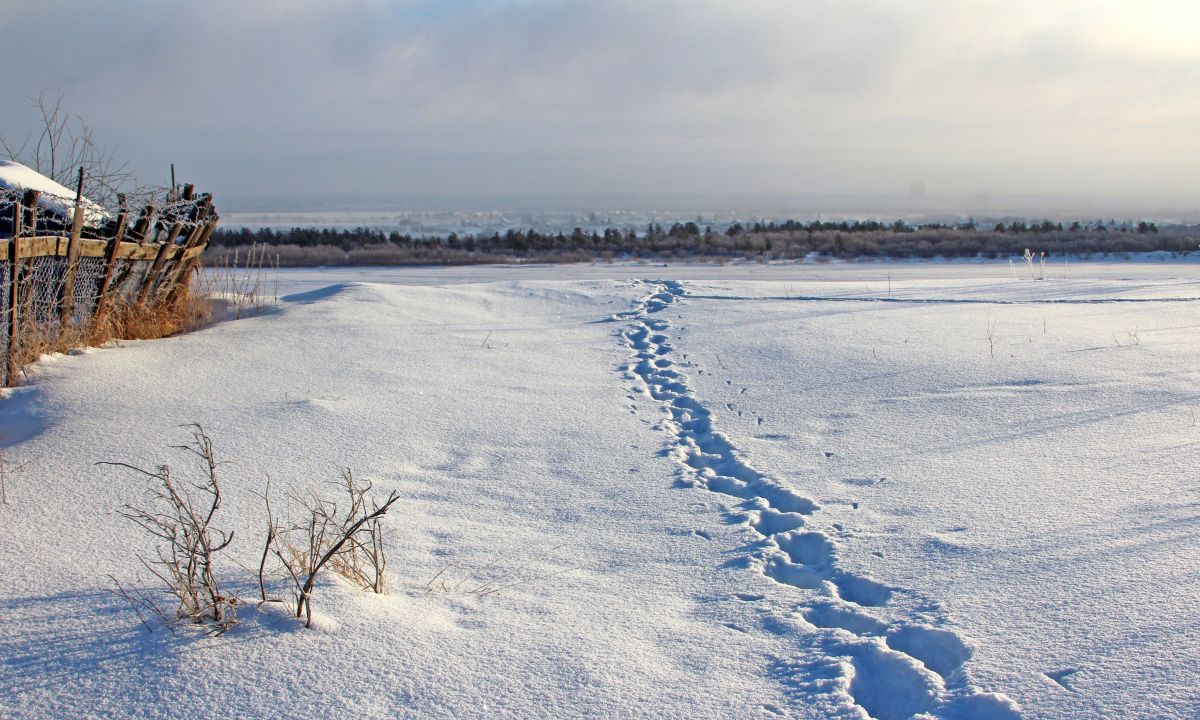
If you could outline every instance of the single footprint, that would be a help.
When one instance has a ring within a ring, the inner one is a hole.
[[[892,591],[885,585],[876,581],[849,573],[841,572],[832,579],[842,599],[861,606],[872,607],[879,607],[887,604],[891,597]]]
[[[949,677],[961,668],[972,655],[972,650],[953,631],[922,625],[901,626],[887,637],[887,643],[891,648],[917,658],[928,668],[945,678]]]

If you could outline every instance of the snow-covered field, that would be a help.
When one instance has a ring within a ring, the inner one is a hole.
[[[1200,366],[1200,281],[1195,264],[1155,262],[1057,265],[1042,282],[1007,264],[611,266],[283,271],[279,302],[260,316],[225,322],[189,335],[44,359],[29,383],[0,402],[0,443],[10,504],[0,507],[0,717],[494,717],[1197,718],[1200,707]],[[220,637],[147,631],[107,578],[153,587],[135,556],[154,547],[118,510],[147,498],[147,480],[96,461],[192,469],[180,445],[191,422],[201,422],[217,443],[227,495],[219,523],[236,532],[224,576],[241,596],[254,599],[264,520],[259,492],[327,486],[344,467],[403,498],[389,516],[391,594],[371,596],[329,577],[315,595],[319,626],[307,631],[273,610],[243,609],[242,624]]]

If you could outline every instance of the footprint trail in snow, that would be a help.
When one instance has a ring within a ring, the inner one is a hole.
[[[740,508],[736,516],[757,541],[748,549],[748,566],[798,593],[795,613],[813,628],[814,636],[803,643],[816,649],[822,659],[786,671],[811,694],[827,694],[833,705],[853,717],[898,720],[911,717],[966,718],[984,720],[1020,718],[1017,706],[1005,696],[973,689],[964,668],[972,650],[930,607],[935,604],[919,602],[916,593],[900,590],[839,567],[837,538],[812,527],[821,512],[816,502],[753,467],[726,436],[713,429],[713,413],[700,401],[672,357],[674,351],[664,311],[685,298],[684,284],[676,281],[646,281],[649,291],[632,309],[611,318],[627,324],[618,333],[631,352],[632,361],[621,369],[668,412],[663,424],[672,458],[680,465],[683,482],[732,498]]]

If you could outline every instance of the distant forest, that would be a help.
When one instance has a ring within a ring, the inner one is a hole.
[[[473,264],[527,262],[574,262],[628,260],[692,260],[724,262],[734,259],[755,261],[794,260],[810,257],[846,259],[869,258],[996,258],[1022,256],[1026,249],[1049,256],[1135,253],[1157,251],[1184,253],[1200,248],[1200,226],[1171,225],[1160,228],[1150,222],[1054,223],[1048,220],[1034,223],[1014,222],[977,227],[975,223],[909,225],[901,221],[888,224],[875,221],[835,222],[798,222],[734,224],[719,232],[692,222],[674,224],[668,228],[652,223],[643,231],[610,228],[600,232],[540,232],[536,230],[510,230],[504,233],[423,237],[365,229],[294,228],[289,230],[217,229],[205,261],[211,264],[228,262],[257,245],[282,266],[345,265]]]

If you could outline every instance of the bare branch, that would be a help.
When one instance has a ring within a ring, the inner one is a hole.
[[[183,447],[201,460],[205,475],[204,482],[190,483],[191,490],[175,481],[169,466],[161,464],[154,472],[121,462],[97,463],[126,468],[157,481],[150,500],[158,507],[151,510],[127,504],[119,513],[136,524],[160,542],[155,551],[155,559],[139,558],[145,567],[164,584],[177,603],[176,617],[188,619],[195,623],[212,623],[217,633],[223,632],[237,622],[238,598],[221,590],[215,574],[216,555],[231,544],[235,534],[212,527],[214,517],[221,504],[222,494],[216,470],[217,464],[210,438],[199,425],[193,425],[193,444]]]
[[[344,513],[335,501],[319,496],[311,489],[303,496],[289,495],[301,512],[301,521],[291,521],[285,529],[276,525],[268,503],[268,537],[260,566],[260,591],[265,600],[266,594],[262,570],[268,553],[276,557],[292,580],[295,617],[306,617],[306,626],[312,625],[312,597],[320,572],[327,567],[362,587],[381,594],[385,589],[384,572],[386,566],[381,519],[400,497],[393,491],[382,504],[369,500],[367,496],[372,484],[359,482],[347,468],[342,472],[341,484],[350,500]]]

